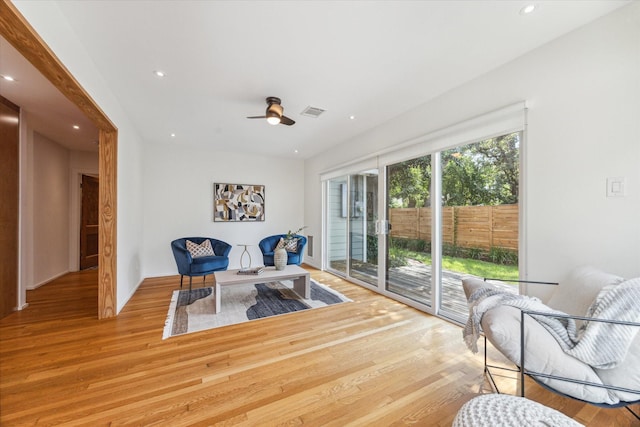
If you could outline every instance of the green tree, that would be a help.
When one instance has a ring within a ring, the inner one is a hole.
[[[445,206],[485,205],[496,205],[517,203],[519,187],[519,133],[513,133],[443,151],[441,155],[442,167],[442,198]],[[430,206],[431,164],[431,156],[427,155],[392,165],[388,169],[390,200],[400,201],[401,207],[415,207]]]
[[[484,167],[492,169],[492,174],[491,181],[494,198],[493,204],[512,204],[518,202],[519,186],[519,133],[512,133],[474,144],[474,150],[481,156],[479,160]]]
[[[446,206],[458,206],[487,204],[491,197],[490,190],[486,187],[487,177],[487,171],[481,167],[479,163],[474,160],[472,151],[468,146],[444,151],[441,156],[443,166],[442,171],[442,192],[443,204]]]
[[[518,202],[519,162],[519,133],[512,133],[449,150],[442,152],[443,172],[443,203],[448,206],[513,204]]]
[[[389,166],[388,170],[389,184],[389,195],[390,199],[402,200],[402,207],[421,207],[430,205],[431,165],[431,156],[429,155],[399,163]]]

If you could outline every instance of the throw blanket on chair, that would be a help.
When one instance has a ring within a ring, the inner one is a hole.
[[[481,332],[481,327],[480,323],[484,313],[493,308],[503,305],[508,305],[523,310],[537,311],[555,314],[566,315],[564,313],[554,310],[542,303],[538,298],[510,293],[494,288],[480,288],[473,292],[468,300],[469,308],[469,317],[463,330],[463,338],[468,348],[474,353],[478,353],[477,341]],[[542,318],[537,320],[544,324],[549,320],[554,323],[558,323],[559,329],[569,330],[575,336],[576,329],[575,322],[569,319]]]
[[[640,326],[633,326],[591,321],[585,323],[581,329],[577,340],[568,337],[576,345],[571,345],[565,336],[563,349],[567,353],[595,368],[606,369],[614,368],[623,361],[635,337],[640,330]],[[640,277],[603,288],[589,309],[585,317],[640,323]]]
[[[551,333],[566,353],[595,368],[606,369],[613,368],[623,361],[633,340],[640,329],[639,327],[592,321],[586,322],[578,332],[574,319],[566,318],[558,318],[540,315],[530,315]],[[477,350],[477,340],[481,331],[480,322],[485,312],[500,305],[508,305],[522,310],[543,312],[555,315],[566,315],[543,304],[539,299],[521,295],[516,295],[489,288],[482,288],[475,291],[469,299],[469,318],[463,331],[463,337],[468,347],[476,354]],[[640,278],[604,288],[589,309],[585,317],[630,322],[640,322]]]

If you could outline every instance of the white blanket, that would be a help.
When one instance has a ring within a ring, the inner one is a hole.
[[[623,361],[633,340],[640,330],[639,326],[631,326],[592,321],[586,323],[580,331],[574,345],[568,345],[563,348],[565,352],[595,368],[606,369],[614,368]],[[640,277],[615,285],[608,286],[602,289],[598,296],[587,312],[586,317],[640,323]]]
[[[531,315],[534,319],[544,326],[554,337],[565,352],[593,367],[603,369],[613,368],[623,361],[634,337],[640,329],[636,326],[629,326],[598,322],[586,322],[578,332],[574,319],[558,318],[539,315]],[[494,288],[487,287],[476,290],[469,298],[469,318],[463,332],[463,337],[468,347],[476,354],[477,350],[477,343],[481,330],[480,322],[485,312],[500,305],[509,305],[522,310],[537,311],[552,314],[567,315],[543,304],[539,299],[526,296],[507,293]],[[586,317],[631,322],[640,322],[640,278],[603,288],[586,315]]]
[[[502,305],[507,305],[512,306],[521,310],[529,310],[564,315],[564,313],[554,310],[542,303],[538,298],[515,294],[506,292],[496,288],[486,287],[475,290],[468,300],[469,308],[469,317],[463,331],[463,337],[467,347],[475,353],[478,353],[477,341],[482,331],[480,323],[485,312],[495,307]],[[540,323],[546,323],[547,319],[553,323],[558,323],[558,328],[571,331],[574,335],[576,330],[575,322],[570,319],[564,319],[560,320],[553,318],[544,318],[537,316]]]

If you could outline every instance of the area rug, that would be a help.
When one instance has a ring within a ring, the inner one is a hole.
[[[312,279],[310,283],[310,299],[304,299],[298,296],[293,290],[291,281],[279,281],[260,284],[222,286],[221,297],[221,313],[215,313],[215,289],[211,287],[193,289],[190,295],[188,290],[178,290],[173,293],[163,333],[163,339],[175,336],[238,323],[305,310],[351,301],[340,293]]]

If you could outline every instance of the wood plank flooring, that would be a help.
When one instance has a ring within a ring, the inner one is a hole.
[[[179,286],[178,276],[145,280],[116,319],[97,320],[97,271],[72,273],[27,294],[30,307],[0,320],[0,422],[1,426],[30,425],[100,426],[104,425],[175,426],[296,426],[450,426],[458,409],[475,395],[492,392],[482,373],[482,357],[469,353],[461,339],[461,327],[423,313],[323,272],[310,268],[312,277],[347,295],[353,302],[161,340],[171,292]],[[601,409],[552,394],[532,383],[526,387],[529,398],[557,409],[588,426],[630,426],[639,424],[623,410]],[[516,389],[514,381],[501,379],[505,391]]]

